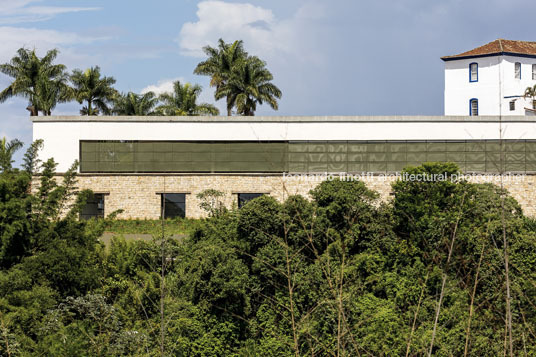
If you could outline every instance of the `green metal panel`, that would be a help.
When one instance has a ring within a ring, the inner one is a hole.
[[[360,163],[348,163],[348,172],[355,173],[368,172],[368,163],[364,162]]]
[[[369,171],[372,172],[386,172],[387,170],[387,163],[385,162],[369,162],[368,167]]]
[[[430,162],[445,162],[447,161],[447,157],[446,152],[429,152],[427,155],[427,161]]]
[[[297,143],[291,142],[290,144],[289,142],[288,151],[291,153],[303,153],[308,151],[308,147],[307,144],[303,143]]]
[[[319,173],[326,172],[327,170],[327,163],[309,163],[308,166],[308,171],[312,173]]]
[[[510,172],[508,171],[519,172],[525,172],[525,164],[523,163],[506,163],[505,166],[505,171]]]
[[[505,145],[505,150],[508,152],[525,152],[525,142],[506,142]]]
[[[367,152],[377,153],[380,152],[386,152],[387,150],[387,144],[385,143],[369,143],[367,147]]]
[[[350,153],[358,153],[367,152],[368,150],[368,144],[361,143],[349,142],[347,145],[347,151]]]
[[[347,158],[348,161],[351,162],[359,162],[366,161],[367,159],[367,154],[363,153],[348,153]]]
[[[485,163],[473,162],[466,162],[466,165],[465,170],[468,172],[484,172],[486,167]]]
[[[423,142],[408,142],[407,147],[407,152],[426,152],[427,150],[427,144]]]
[[[388,146],[390,152],[395,153],[406,152],[407,144],[405,143],[389,143]]]
[[[447,152],[463,152],[466,150],[465,146],[466,148],[465,142],[447,142],[446,144],[446,148]]]
[[[327,171],[330,172],[347,172],[347,163],[345,162],[341,163],[328,163],[327,167]]]
[[[308,146],[308,152],[311,153],[317,153],[322,152],[322,153],[327,151],[327,145],[324,143],[314,143],[316,144],[309,143]]]
[[[84,141],[80,142],[80,168],[82,172],[283,172],[287,171],[296,172],[375,172],[398,171],[409,165],[419,165],[424,162],[441,161],[455,162],[462,170],[484,172],[500,172],[501,160],[505,159],[505,171],[536,171],[536,141],[528,140],[504,141],[502,146],[497,140],[465,141],[384,142],[378,141],[368,142],[342,141],[324,142],[219,142],[107,141],[109,142]],[[502,148],[504,154],[499,153]]]
[[[446,152],[446,143],[444,142],[430,142],[428,143],[427,144],[427,151],[430,152]]]
[[[331,153],[327,155],[327,158],[328,162],[336,162],[338,163],[343,162],[347,162],[347,157],[346,153],[335,153],[331,154]]]
[[[408,161],[417,162],[425,162],[426,160],[426,152],[409,152],[405,155],[407,155],[407,159]]]
[[[345,143],[333,143],[329,144],[328,142],[327,147],[327,151],[330,153],[346,153],[347,151],[347,144]]]

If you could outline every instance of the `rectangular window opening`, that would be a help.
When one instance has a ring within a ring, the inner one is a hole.
[[[532,64],[532,80],[536,80],[536,64]]]
[[[478,100],[476,99],[472,99],[470,102],[470,115],[473,116],[478,116]]]
[[[104,194],[99,194],[93,193],[88,199],[80,214],[80,220],[87,220],[93,218],[104,218]]]
[[[185,210],[186,208],[185,203],[186,193],[161,193],[161,215],[164,219],[180,217],[183,218],[185,217]]]
[[[240,208],[248,202],[263,195],[263,193],[238,193],[238,207]]]
[[[516,62],[515,65],[515,79],[521,79],[521,64],[520,62]]]
[[[515,111],[515,100],[513,100],[509,102],[509,107],[510,111]]]
[[[477,82],[478,80],[478,64],[476,63],[471,63],[470,66],[470,82]]]

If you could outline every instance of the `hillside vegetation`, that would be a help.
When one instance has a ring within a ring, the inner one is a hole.
[[[536,307],[536,222],[524,216],[517,202],[496,186],[447,181],[422,182],[398,181],[393,185],[394,199],[386,205],[361,182],[325,181],[312,191],[310,201],[296,195],[280,203],[269,197],[259,197],[238,210],[221,210],[208,219],[197,221],[184,239],[171,239],[172,231],[148,241],[112,240],[107,250],[98,239],[107,228],[122,223],[103,220],[78,221],[78,214],[88,192],[75,193],[75,165],[60,185],[53,180],[54,162],[43,163],[40,189],[34,194],[29,193],[30,178],[37,165],[30,151],[24,170],[7,169],[0,172],[0,356],[401,356],[500,356],[511,349],[514,355],[535,355]],[[451,164],[428,164],[406,170],[410,173],[457,174],[457,167]],[[66,216],[60,214],[65,207],[70,211]],[[66,207],[74,196],[76,204]]]

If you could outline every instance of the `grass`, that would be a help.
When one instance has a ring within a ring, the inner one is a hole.
[[[131,219],[125,220],[115,219],[107,222],[106,225],[105,232],[119,235],[128,234],[161,234],[162,230],[162,220],[138,219]],[[195,219],[181,218],[176,218],[174,219],[166,219],[164,222],[164,227],[166,235],[187,235],[193,231],[198,224],[199,220]]]

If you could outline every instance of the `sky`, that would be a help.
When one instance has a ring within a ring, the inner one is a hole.
[[[39,56],[54,48],[61,51],[56,62],[66,64],[69,70],[99,65],[103,75],[115,77],[117,90],[140,92],[151,90],[160,93],[169,90],[174,80],[201,84],[204,89],[200,101],[214,103],[213,94],[207,77],[193,75],[193,68],[205,58],[202,49],[205,45],[215,45],[219,37],[228,42],[241,39],[249,53],[263,59],[274,76],[274,83],[284,92],[277,112],[266,106],[259,107],[256,115],[443,115],[443,56],[461,53],[499,38],[530,41],[536,41],[536,36],[533,29],[536,1],[526,0],[253,0],[245,1],[191,0],[0,0],[0,63],[9,62],[19,47],[35,48]],[[0,104],[0,137],[17,138],[28,145],[32,139],[31,126],[26,99],[14,98]],[[81,105],[75,102],[57,106],[52,115],[78,115]],[[0,91],[8,86],[12,79],[0,73]],[[224,105],[221,101],[215,103],[223,113]],[[23,149],[14,157],[19,162]]]

